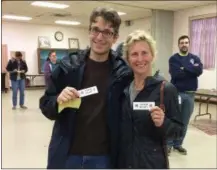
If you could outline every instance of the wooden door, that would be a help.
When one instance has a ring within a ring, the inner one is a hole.
[[[2,68],[1,72],[4,73],[6,73],[5,80],[5,87],[9,89],[9,75],[6,70],[6,68],[8,61],[8,48],[6,44],[2,44]]]

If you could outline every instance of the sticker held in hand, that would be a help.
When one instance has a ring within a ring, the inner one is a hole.
[[[96,86],[94,86],[92,87],[80,90],[78,92],[80,96],[81,97],[76,99],[63,103],[58,105],[58,113],[60,113],[63,109],[68,108],[73,108],[78,109],[80,107],[81,103],[81,98],[84,97],[98,93],[98,90]]]
[[[80,90],[78,92],[80,96],[80,97],[84,97],[98,93],[98,90],[96,86],[94,86],[92,87]]]
[[[148,110],[152,109],[155,105],[155,102],[133,102],[133,110]]]

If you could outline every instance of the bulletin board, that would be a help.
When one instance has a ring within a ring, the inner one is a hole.
[[[70,53],[77,50],[73,49],[66,49],[50,48],[38,48],[38,72],[39,74],[43,74],[44,72],[44,65],[48,57],[49,52],[54,50],[56,52],[57,60],[61,60],[62,58],[66,56]]]

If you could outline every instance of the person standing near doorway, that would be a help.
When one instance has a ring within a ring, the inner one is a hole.
[[[17,105],[17,96],[18,90],[20,93],[20,101],[19,99],[20,108],[24,109],[28,109],[27,108],[24,104],[25,94],[24,96],[25,86],[25,80],[26,76],[25,75],[28,70],[27,64],[26,63],[22,58],[22,54],[20,51],[16,51],[15,54],[15,58],[10,59],[7,65],[6,70],[10,73],[10,77],[12,89],[12,101],[13,105],[12,109],[15,110]]]
[[[194,92],[197,90],[198,86],[198,77],[202,74],[203,70],[203,65],[200,60],[199,57],[189,52],[189,48],[190,40],[188,36],[186,35],[182,35],[178,40],[179,53],[177,53],[170,57],[169,62],[169,72],[171,76],[171,83],[174,84],[177,89],[179,93],[181,106],[180,108],[181,110],[182,120],[184,124],[184,125],[181,138],[174,140],[169,140],[168,143],[168,153],[170,153],[172,147],[177,151],[182,154],[184,155],[188,154],[186,149],[182,147],[183,142],[186,135],[188,124],[192,113],[194,109]]]

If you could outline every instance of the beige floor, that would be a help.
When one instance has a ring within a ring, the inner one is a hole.
[[[2,168],[45,168],[47,159],[47,148],[50,137],[52,125],[52,122],[43,117],[39,109],[39,98],[42,94],[44,90],[30,90],[26,92],[26,105],[28,106],[28,110],[24,110],[18,109],[14,111],[11,108],[11,93],[3,94],[2,97],[2,163]],[[170,158],[170,162],[171,168],[216,168],[216,151],[217,153],[216,144],[216,136],[210,136],[190,126],[188,132],[185,142],[184,146],[188,149],[188,156],[179,155],[178,153],[173,152]],[[214,119],[216,119],[216,106],[212,106],[210,111],[211,111]],[[197,110],[197,103],[195,109],[195,114]]]

